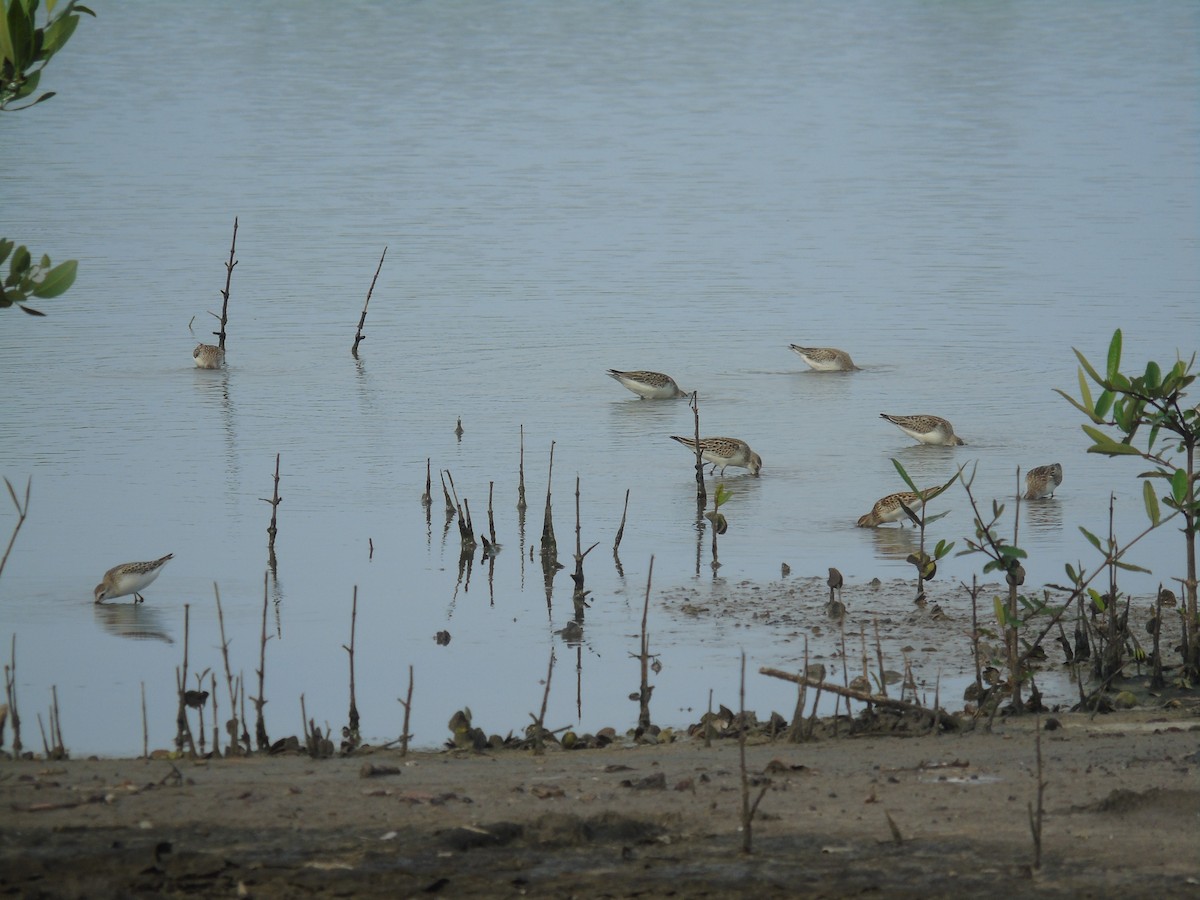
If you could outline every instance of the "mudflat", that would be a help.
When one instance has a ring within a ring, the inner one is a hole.
[[[450,897],[1006,897],[1200,897],[1200,705],[1176,701],[1173,708],[1010,717],[956,733],[822,737],[801,744],[752,736],[745,746],[745,783],[737,739],[687,739],[652,746],[616,743],[599,750],[409,752],[361,749],[350,756],[317,760],[301,754],[196,761],[159,759],[13,760],[0,763],[0,893],[28,897],[388,897],[439,894]],[[1040,860],[1036,860],[1031,814],[1038,806],[1038,734],[1044,789]],[[742,798],[758,803],[746,853]]]

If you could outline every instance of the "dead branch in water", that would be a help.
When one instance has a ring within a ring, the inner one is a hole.
[[[555,442],[551,440],[549,462],[546,498],[543,529],[541,540],[541,550],[544,568],[548,562],[557,562],[557,547],[552,519],[551,494],[554,448]]]
[[[21,759],[22,745],[20,733],[20,717],[18,712],[16,688],[16,660],[15,653],[16,633],[14,632],[11,637],[10,664],[5,666],[5,686],[9,717],[12,721],[13,734],[12,755],[14,759]]]
[[[523,431],[523,423],[520,426],[520,444],[519,467],[518,501],[517,506],[518,510],[522,512],[527,508],[524,472],[524,454]]]
[[[409,731],[409,727],[414,679],[413,674],[413,667],[410,663],[409,670],[409,681],[406,699],[400,701],[404,708],[403,731],[400,739],[401,749],[401,756],[407,756],[408,743],[410,735]]]
[[[544,738],[546,732],[544,728],[544,719],[548,702],[553,670],[556,659],[553,645],[552,645],[544,691],[539,715],[535,717],[531,716],[534,720],[534,754],[539,756],[545,753]]]
[[[365,321],[370,300],[388,248],[385,246],[378,265],[367,294],[361,314],[352,348],[352,354],[355,358],[359,357],[357,351],[359,344],[366,336],[362,331]]]
[[[584,583],[583,562],[585,557],[597,546],[598,542],[594,543],[584,552],[581,548],[580,493],[580,479],[577,475],[576,484],[575,500],[576,522],[575,526],[576,546],[574,557],[575,561],[575,570],[571,577],[575,583],[574,602],[578,605],[583,603],[588,592],[584,590]]]

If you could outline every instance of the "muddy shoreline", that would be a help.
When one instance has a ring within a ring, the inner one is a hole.
[[[210,896],[547,896],[606,897],[851,896],[1195,896],[1200,889],[1200,777],[1200,704],[1183,698],[1164,707],[1101,715],[1022,716],[960,733],[827,738],[800,744],[754,737],[745,752],[753,796],[765,789],[752,828],[752,853],[742,851],[742,784],[737,740],[686,740],[654,746],[617,743],[600,750],[418,752],[360,750],[352,756],[318,760],[302,755],[215,760],[11,760],[0,764],[0,888],[8,895],[49,897]],[[1029,806],[1036,803],[1037,720],[1045,783],[1042,860],[1035,870]]]

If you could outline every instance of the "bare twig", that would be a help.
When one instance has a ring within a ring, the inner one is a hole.
[[[413,674],[413,667],[410,663],[409,670],[409,681],[406,699],[400,701],[404,708],[403,731],[400,739],[401,749],[401,755],[406,757],[408,748],[409,732],[409,726],[414,679]]]
[[[545,716],[551,684],[554,665],[556,660],[554,649],[552,645],[544,691],[539,715],[535,718],[534,755],[544,755],[545,750],[544,743],[544,737],[546,733],[544,727]]]
[[[651,587],[654,558],[653,554],[650,559],[641,626],[640,649],[640,682],[639,699],[640,707],[637,734],[641,735],[651,727],[651,721],[649,703],[653,687],[649,685],[648,679],[650,658],[647,628],[648,610]]]
[[[269,553],[269,564],[273,570],[276,566],[274,545],[277,533],[277,508],[282,499],[279,493],[280,471],[280,454],[277,452],[274,476],[274,491],[271,499],[259,498],[273,507],[270,524],[267,530],[269,537],[268,549]]]
[[[748,854],[752,852],[752,822],[758,807],[770,784],[769,780],[765,779],[756,798],[750,801],[750,780],[746,764],[746,744],[747,720],[744,703],[745,683],[745,653],[743,649],[741,656],[739,695],[739,731],[738,735],[741,782],[741,797],[742,851]]]

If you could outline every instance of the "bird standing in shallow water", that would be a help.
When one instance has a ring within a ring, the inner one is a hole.
[[[873,528],[885,523],[898,522],[903,528],[903,522],[908,516],[904,509],[905,506],[917,514],[926,501],[941,492],[939,488],[924,490],[921,495],[909,491],[890,494],[877,501],[870,512],[860,517],[856,527]]]
[[[199,343],[192,353],[196,367],[207,369],[219,369],[224,363],[225,353],[223,349],[216,346]]]
[[[1056,487],[1062,483],[1063,475],[1061,464],[1057,463],[1051,465],[1035,467],[1026,474],[1026,492],[1023,499],[1032,500],[1053,497]]]
[[[859,369],[853,362],[849,354],[842,350],[834,348],[819,348],[803,347],[792,343],[789,348],[799,355],[813,370],[822,372],[835,371],[855,371]]]
[[[101,583],[94,589],[95,604],[99,604],[109,599],[132,594],[136,603],[145,601],[140,593],[158,577],[167,562],[173,558],[173,554],[169,553],[156,561],[126,563],[113,567],[106,572]]]
[[[690,393],[681,389],[673,378],[661,373],[643,370],[633,371],[622,371],[609,369],[607,374],[643,399],[669,399],[685,397]]]
[[[713,472],[719,466],[723,476],[726,467],[730,466],[747,468],[753,476],[758,476],[762,466],[762,459],[757,453],[753,452],[747,443],[739,439],[724,437],[710,437],[699,439],[702,460],[713,464]],[[695,439],[678,436],[670,436],[674,440],[695,451],[696,443]]]
[[[880,417],[886,419],[912,438],[924,444],[952,446],[965,445],[966,442],[956,435],[950,422],[943,418],[931,415],[891,415],[881,412]]]

